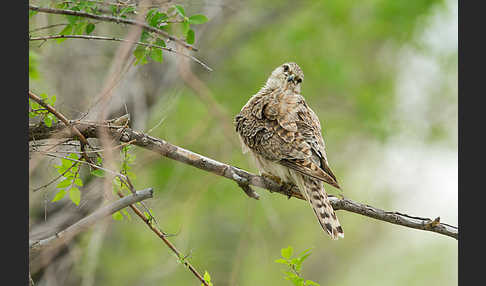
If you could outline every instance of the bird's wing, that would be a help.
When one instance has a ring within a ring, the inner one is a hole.
[[[340,188],[335,177],[328,164],[325,151],[325,145],[321,133],[321,129],[319,120],[313,111],[308,106],[302,96],[278,89],[265,94],[254,96],[236,117],[236,128],[245,144],[255,152],[264,157],[306,175],[313,177],[336,187]]]

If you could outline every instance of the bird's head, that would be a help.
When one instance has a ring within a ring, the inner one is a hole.
[[[281,65],[276,68],[272,73],[268,79],[266,85],[271,88],[277,88],[282,87],[285,89],[290,89],[296,93],[300,93],[301,89],[301,85],[304,79],[304,75],[300,67],[296,63],[292,62],[288,62]]]

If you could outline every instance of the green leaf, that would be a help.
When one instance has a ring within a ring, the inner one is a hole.
[[[155,13],[157,12],[157,8],[152,8],[154,9],[150,9],[146,15],[146,20],[149,21],[152,17],[154,14]]]
[[[149,41],[147,40],[151,38],[150,33],[145,30],[143,30],[141,34],[140,41],[141,42],[147,43]]]
[[[39,74],[37,66],[38,66],[38,54],[33,51],[29,51],[29,79],[39,79]],[[29,99],[29,102],[33,101]]]
[[[63,9],[68,8],[69,4],[70,3],[64,2],[63,3],[59,3],[54,6],[59,9]]]
[[[188,21],[185,21],[181,23],[182,27],[182,31],[183,35],[187,35],[187,34],[190,29],[190,25]]]
[[[73,25],[71,24],[67,25],[59,34],[60,35],[71,35],[73,31]],[[66,40],[66,38],[60,38],[55,41],[58,43],[60,43]]]
[[[80,158],[80,157],[81,156],[76,153],[71,153],[66,157],[72,159],[76,159],[76,160]],[[71,162],[70,160],[65,159],[66,161]]]
[[[54,95],[50,97],[48,101],[49,104],[53,106],[54,106],[57,99],[55,95]]]
[[[63,189],[61,188],[65,188],[71,185],[72,183],[72,181],[70,180],[64,179],[66,180],[64,180],[60,182],[56,185],[56,188]]]
[[[162,54],[162,50],[157,48],[152,48],[150,54],[151,58],[155,61],[162,63],[163,59]],[[128,169],[128,165],[127,168],[125,169]]]
[[[66,195],[66,191],[63,189],[61,189],[52,200],[52,202],[54,202],[60,200]]]
[[[212,281],[211,280],[210,274],[206,271],[205,272],[203,278],[208,282]]]
[[[85,28],[87,24],[86,22],[81,22],[76,24],[75,23],[74,30],[73,34],[79,35],[77,34],[83,34],[83,32],[87,29]]]
[[[135,7],[131,6],[130,6],[123,8],[120,12],[119,16],[122,17],[124,17],[125,14],[127,14],[131,13],[135,11]]]
[[[192,24],[202,24],[208,21],[208,18],[204,15],[200,14],[196,14],[189,17],[189,23]]]
[[[86,34],[91,34],[95,28],[95,24],[91,23],[88,23],[86,26],[86,31],[85,29]]]
[[[70,24],[74,25],[80,18],[79,16],[70,15],[66,15],[66,17]],[[71,10],[78,10],[80,9],[76,9],[74,8]]]
[[[112,12],[113,17],[114,16],[118,16],[117,15],[118,6],[116,5],[111,5],[110,8]]]
[[[148,212],[144,211],[144,214],[147,219],[151,219],[152,217]]]
[[[51,127],[52,125],[52,119],[48,114],[46,117],[45,115],[44,122],[47,127]]]
[[[121,210],[122,214],[124,214],[130,221],[131,217],[127,210],[125,209],[123,209]]]
[[[189,44],[193,44],[195,39],[195,34],[194,30],[190,29],[189,29],[188,33],[187,31],[186,42]]]
[[[311,254],[309,253],[299,258],[299,263],[301,263]]]
[[[83,186],[83,182],[82,181],[79,177],[74,180],[74,184],[78,185],[79,186]]]
[[[166,47],[165,41],[161,40],[163,39],[157,38],[156,42],[155,43],[157,46]]]
[[[69,191],[69,195],[71,200],[74,204],[79,205],[79,204],[81,197],[81,193],[79,189],[75,187],[72,187]]]
[[[104,177],[104,170],[98,169],[91,171],[91,174],[98,177]]]
[[[58,34],[60,35],[69,35],[71,34],[73,30],[73,25],[71,24],[67,24],[69,25],[66,25],[64,29]]]
[[[305,283],[306,286],[319,286],[321,285],[311,280],[307,280]]]
[[[37,11],[35,11],[29,10],[29,18],[30,18],[39,12]]]
[[[158,27],[159,25],[159,24],[168,19],[168,17],[165,13],[155,12],[148,20],[149,25],[153,27]]]
[[[142,65],[147,63],[146,54],[147,52],[146,47],[139,45],[134,51],[134,55],[136,58],[137,59],[134,64],[137,65],[137,64],[141,64]]]
[[[213,286],[213,283],[211,282],[211,278],[209,273],[206,270],[203,276],[204,280],[206,281],[208,285]],[[201,285],[204,286],[203,282]]]
[[[184,17],[185,17],[185,13],[184,8],[180,5],[174,5],[174,7],[179,14]]]
[[[273,262],[277,263],[284,264],[288,265],[289,264],[287,260],[285,259],[279,258],[281,259],[277,259]]]
[[[46,93],[42,93],[38,96],[41,97],[44,101],[48,100],[49,97],[48,96]]]
[[[119,212],[121,211],[118,211],[112,214],[112,218],[115,220],[123,220],[123,215]]]
[[[283,277],[286,279],[292,282],[293,282],[294,285],[299,286],[303,286],[304,284],[304,278],[300,277],[296,274],[292,272],[286,271],[285,270],[286,277]]]
[[[292,255],[293,249],[290,245],[289,247],[281,249],[281,255],[283,258],[290,259]]]

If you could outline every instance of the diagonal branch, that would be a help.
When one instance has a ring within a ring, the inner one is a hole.
[[[178,251],[176,247],[167,239],[165,234],[155,227],[151,221],[153,218],[145,216],[135,205],[130,205],[130,207],[147,225],[158,237],[162,239],[165,244],[173,251],[186,267],[188,267],[191,272],[206,286],[209,286],[205,280],[197,271],[182,255],[180,251]],[[118,195],[123,198],[123,194],[120,192],[118,192]]]
[[[271,179],[253,174],[238,168],[201,155],[177,146],[158,138],[153,137],[143,133],[135,131],[129,128],[121,128],[114,126],[110,126],[109,121],[103,124],[109,127],[109,131],[114,138],[119,138],[119,141],[126,142],[133,141],[132,144],[152,151],[166,157],[234,181],[239,185],[260,187],[269,191],[274,192],[304,200],[297,187],[293,186],[289,193],[287,189]],[[390,212],[374,207],[347,199],[340,199],[336,197],[330,196],[330,202],[335,210],[344,210],[386,222],[403,226],[437,233],[458,239],[458,227],[453,226],[440,222],[439,218],[433,219],[411,216],[397,212]],[[29,126],[29,140],[35,136],[36,140],[41,140],[56,131],[58,125],[56,124],[49,128],[41,125],[35,126]],[[87,137],[97,137],[97,130],[100,124],[77,122],[75,126]]]
[[[159,34],[165,38],[175,42],[190,50],[198,51],[198,49],[182,40],[172,36],[163,30],[150,26],[145,23],[136,21],[134,20],[116,17],[104,15],[97,15],[89,13],[77,11],[60,9],[48,8],[38,7],[33,5],[29,5],[29,10],[35,11],[52,14],[57,14],[77,16],[94,19],[107,22],[122,23],[141,27],[146,30]]]
[[[146,199],[152,198],[153,194],[152,188],[148,188],[140,191],[138,191],[98,210],[74,224],[59,232],[47,238],[35,241],[29,241],[29,248],[37,250],[53,245],[55,242],[68,240],[83,230],[107,216],[112,214],[128,206]]]

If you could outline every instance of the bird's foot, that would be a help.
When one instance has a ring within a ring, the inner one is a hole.
[[[281,189],[282,193],[286,194],[288,197],[289,200],[292,197],[293,193],[292,188],[295,186],[291,183],[285,182],[283,182],[280,189]]]
[[[282,181],[280,177],[267,173],[261,173],[261,176],[276,182],[276,183],[280,185],[281,183],[282,185]]]
[[[280,190],[280,192],[286,194],[288,197],[289,200],[291,198],[293,194],[292,189],[294,186],[294,184],[283,181],[280,177],[267,173],[261,173],[261,176],[271,180],[275,182],[280,185],[281,185]]]

